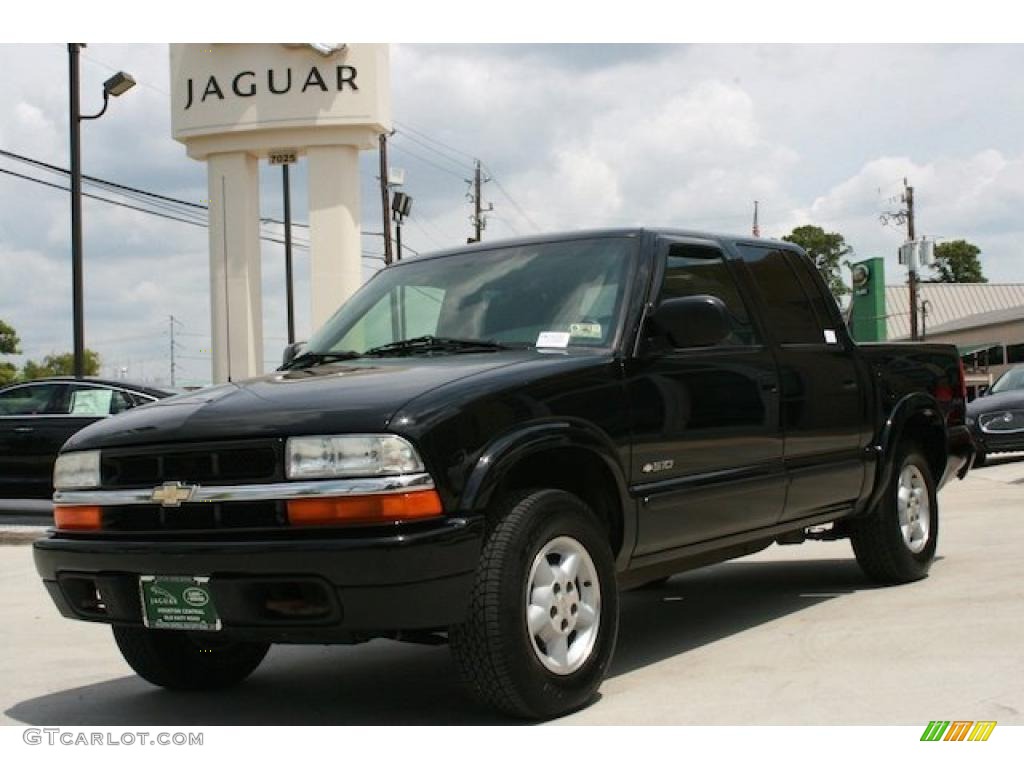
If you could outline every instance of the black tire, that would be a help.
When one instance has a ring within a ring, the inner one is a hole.
[[[207,690],[228,687],[241,682],[257,668],[269,650],[269,643],[232,641],[217,637],[202,637],[194,633],[133,627],[112,626],[115,640],[125,660],[140,677],[155,685],[170,689],[185,690]]]
[[[980,451],[978,451],[975,456],[974,462],[971,468],[979,468],[985,466],[987,459],[987,453]]]
[[[561,490],[548,489],[514,493],[498,501],[493,511],[495,523],[490,529],[482,550],[466,621],[449,629],[450,646],[461,680],[478,700],[507,714],[532,719],[555,717],[582,707],[592,699],[604,677],[612,656],[618,629],[618,591],[608,535],[589,508],[579,498]],[[581,545],[592,562],[600,593],[599,619],[592,648],[579,668],[567,674],[558,674],[545,667],[534,647],[534,636],[527,627],[526,612],[531,567],[543,548],[563,536]]]
[[[876,509],[863,518],[850,521],[851,541],[858,563],[869,578],[881,584],[899,584],[919,580],[926,576],[935,554],[939,528],[939,519],[936,486],[929,464],[920,448],[913,443],[905,442],[898,446],[894,455],[892,476]],[[928,501],[927,518],[928,529],[922,550],[914,552],[906,541],[901,530],[898,497],[901,476],[906,468],[913,466],[923,481]]]

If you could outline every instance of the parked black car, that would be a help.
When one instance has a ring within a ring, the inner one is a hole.
[[[54,461],[62,445],[77,431],[101,419],[171,395],[172,391],[118,381],[108,381],[96,378],[50,377],[0,387],[0,498],[27,497],[50,497],[53,492],[52,478]]]
[[[896,584],[924,577],[935,555],[939,521],[937,491],[947,479],[966,474],[973,450],[965,423],[965,378],[954,346],[938,344],[855,345],[819,272],[800,249],[788,243],[681,231],[632,229],[548,236],[467,247],[393,264],[365,284],[279,372],[158,403],[82,431],[69,440],[57,463],[56,532],[35,544],[35,563],[53,600],[67,617],[109,623],[124,658],[143,678],[163,687],[201,689],[237,683],[257,668],[272,643],[351,643],[377,638],[450,643],[459,673],[479,699],[515,716],[544,717],[565,713],[589,701],[609,668],[618,629],[619,592],[677,572],[811,537],[850,538],[858,562],[873,581]]]
[[[967,405],[967,422],[971,429],[978,449],[975,466],[983,465],[988,454],[1018,451],[1024,451],[1024,366],[1015,366],[1002,374],[984,394]]]

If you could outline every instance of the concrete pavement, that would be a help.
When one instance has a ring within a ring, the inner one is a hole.
[[[924,724],[933,719],[991,719],[1003,724],[1024,724],[1024,464],[993,457],[993,464],[942,492],[939,555],[928,580],[898,588],[875,588],[862,577],[846,542],[812,542],[801,546],[773,547],[752,557],[677,576],[664,589],[624,594],[620,639],[611,672],[596,702],[559,723],[781,724]],[[62,619],[50,603],[32,568],[30,546],[0,547],[0,600],[4,654],[0,655],[0,723],[106,725],[421,723],[425,724],[502,722],[466,700],[455,686],[447,649],[377,641],[358,647],[274,647],[260,669],[243,685],[230,691],[199,695],[160,691],[136,678],[118,655],[107,627]]]

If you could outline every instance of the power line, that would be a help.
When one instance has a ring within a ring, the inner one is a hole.
[[[416,136],[402,132],[395,133],[404,140],[410,141],[429,151],[431,151],[447,160],[457,167],[465,171],[472,172],[472,165],[456,159],[450,155],[435,148],[416,138]]]
[[[204,228],[208,228],[208,222],[200,219],[183,217],[117,200],[83,191],[82,196],[112,205],[169,220]],[[65,186],[7,169],[0,168],[0,173],[62,191],[68,192],[69,188]],[[260,240],[267,242],[283,245],[285,240],[265,234],[260,234]],[[309,242],[293,241],[294,246],[307,251],[311,248]],[[371,259],[378,257],[364,252],[361,257]],[[57,169],[64,173],[69,173],[61,169]],[[143,190],[141,194],[150,194]],[[6,154],[2,149],[0,154]]]
[[[464,175],[441,165],[416,153],[409,149],[398,144],[392,144],[393,148],[403,153],[411,156],[443,172],[459,179],[465,181]]]
[[[112,200],[98,195],[83,192],[83,196],[111,204],[156,216],[196,226],[205,227],[205,223],[198,222],[143,208],[119,201]],[[39,184],[64,191],[69,192],[69,188],[64,186],[5,169],[0,169],[0,173],[2,173]]]
[[[496,187],[508,200],[519,214],[534,230],[538,232],[542,231],[541,227],[537,225],[535,221],[527,214],[516,200],[507,191],[496,177],[493,171],[490,167],[485,165],[489,175],[490,180],[493,181]]]
[[[471,161],[475,161],[475,156],[471,154],[445,143],[406,123],[395,120],[394,123],[405,130],[410,131],[435,144],[456,153],[464,156]]]
[[[208,211],[208,206],[198,203],[168,196],[131,186],[84,174],[83,179],[103,186],[134,193],[180,205]],[[64,175],[69,175],[69,170],[43,161],[6,150],[0,149],[0,155],[52,171]]]

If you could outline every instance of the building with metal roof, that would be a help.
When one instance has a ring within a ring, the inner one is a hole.
[[[956,344],[964,361],[971,393],[988,386],[1010,366],[1024,362],[1024,283],[919,283],[919,332],[924,340]],[[887,333],[890,340],[907,340],[910,336],[909,292],[907,285],[888,285],[885,292]]]
[[[919,282],[919,302],[923,323],[919,323],[919,328],[924,327],[926,336],[955,321],[973,322],[970,318],[997,311],[1024,307],[1024,283],[941,283]],[[909,290],[906,284],[885,286],[887,336],[889,340],[905,340],[910,338]]]

